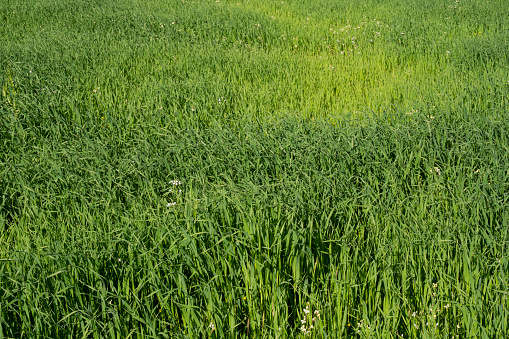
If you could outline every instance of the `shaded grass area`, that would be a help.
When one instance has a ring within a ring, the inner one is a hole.
[[[488,4],[439,1],[415,2],[332,2],[324,1],[206,2],[155,1],[133,2],[61,1],[6,2],[0,9],[0,77],[0,337],[199,337],[328,337],[395,338],[508,337],[508,149],[507,7],[504,1]]]
[[[374,120],[362,126],[343,123],[331,124],[284,120],[277,124],[205,130],[154,127],[151,135],[142,134],[143,126],[135,127],[128,140],[123,135],[129,126],[120,126],[117,132],[101,127],[92,140],[85,129],[70,137],[66,132],[40,133],[40,128],[26,129],[11,139],[21,144],[4,154],[2,176],[3,197],[2,214],[2,328],[4,335],[73,336],[90,332],[103,337],[115,333],[125,336],[132,332],[150,337],[174,334],[225,336],[295,336],[307,301],[322,314],[314,333],[319,336],[352,335],[359,320],[369,321],[373,337],[392,335],[397,332],[418,337],[428,334],[486,335],[507,333],[507,166],[507,123],[480,119],[454,124],[413,115],[408,121],[390,124],[384,119]],[[430,329],[410,316],[414,312],[429,312],[433,308],[440,326]],[[176,178],[182,185],[168,183]],[[217,330],[207,328],[212,321]]]

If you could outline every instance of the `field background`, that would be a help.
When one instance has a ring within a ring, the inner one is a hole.
[[[406,0],[199,1],[0,0],[0,338],[283,338],[304,337],[329,338],[507,338],[509,333],[509,1]]]

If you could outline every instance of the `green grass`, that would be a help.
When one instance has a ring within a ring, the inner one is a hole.
[[[509,333],[509,53],[509,3],[505,1],[329,1],[172,1],[0,0],[0,177],[0,338],[223,338],[227,337],[276,338],[507,338]]]

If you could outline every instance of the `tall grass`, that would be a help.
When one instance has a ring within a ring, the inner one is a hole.
[[[0,337],[183,338],[265,337],[370,338],[506,338],[508,334],[509,136],[508,2],[400,1],[244,1],[43,1],[1,2],[0,55]]]

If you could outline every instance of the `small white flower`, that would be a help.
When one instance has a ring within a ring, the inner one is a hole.
[[[433,173],[433,171],[438,175],[440,176],[441,172],[441,169],[439,167],[435,167],[429,171],[432,173]],[[430,311],[432,311],[431,309]]]
[[[176,202],[171,202],[173,203],[169,203],[168,202],[167,207],[175,206],[176,204]]]

